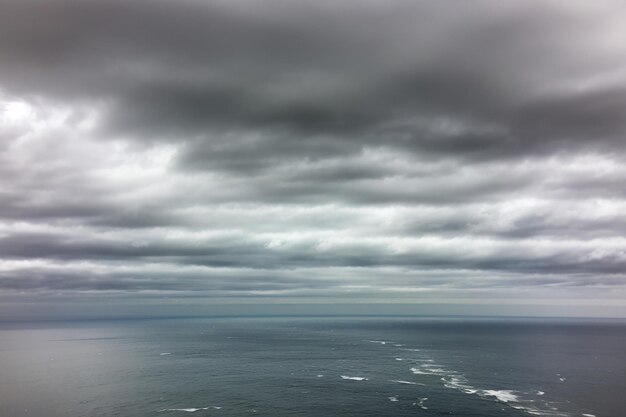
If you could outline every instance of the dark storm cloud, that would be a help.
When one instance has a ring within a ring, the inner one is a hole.
[[[387,6],[319,3],[308,5],[277,1],[262,4],[188,1],[81,2],[31,1],[5,3],[1,25],[3,88],[21,94],[44,94],[86,102],[104,100],[109,106],[107,128],[145,140],[174,135],[188,144],[180,162],[196,167],[222,167],[243,171],[273,164],[279,158],[315,158],[357,153],[364,147],[385,146],[419,154],[423,152],[473,158],[494,158],[571,151],[583,146],[606,152],[623,150],[625,85],[582,91],[558,91],[557,84],[620,68],[617,63],[605,62],[624,48],[601,55],[594,66],[573,61],[576,54],[593,54],[594,17],[570,16],[551,3],[533,12],[531,4],[479,2],[473,5],[432,2],[393,2]],[[257,140],[245,139],[256,131]]]
[[[119,293],[171,292],[186,296],[341,296],[353,297],[429,290],[445,298],[448,291],[495,290],[500,295],[515,287],[535,288],[557,298],[561,289],[622,288],[626,266],[624,169],[626,126],[626,8],[619,1],[445,1],[337,2],[170,0],[0,0],[0,288],[9,293]]]

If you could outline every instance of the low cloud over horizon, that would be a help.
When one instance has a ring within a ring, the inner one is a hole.
[[[626,5],[618,1],[407,1],[374,2],[345,0],[320,2],[221,0],[12,0],[0,2],[0,301],[5,315],[22,304],[45,317],[50,306],[82,305],[73,314],[80,318],[92,301],[118,304],[121,313],[143,303],[161,307],[164,315],[172,305],[247,303],[411,303],[505,305],[494,312],[507,314],[506,305],[569,306],[571,314],[626,314]]]

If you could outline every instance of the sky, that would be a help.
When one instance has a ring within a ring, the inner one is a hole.
[[[617,0],[318,0],[0,0],[0,317],[32,318],[207,314],[283,314],[378,313],[626,316],[626,4]]]

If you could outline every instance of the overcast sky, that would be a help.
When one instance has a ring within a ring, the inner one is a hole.
[[[32,315],[155,314],[213,312],[236,312],[239,304],[275,306],[296,305],[396,304],[437,305],[439,313],[559,313],[578,315],[626,315],[626,7],[623,1],[593,0],[315,0],[0,0],[0,313],[7,316]]]

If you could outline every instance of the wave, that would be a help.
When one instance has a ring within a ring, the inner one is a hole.
[[[512,402],[517,402],[519,399],[517,395],[511,390],[482,390],[478,392],[484,396],[489,396],[494,397],[500,401],[505,403]]]
[[[474,395],[487,399],[491,399],[506,404],[510,407],[524,412],[531,415],[551,417],[569,417],[570,414],[560,411],[552,407],[548,410],[537,408],[533,399],[522,398],[529,394],[513,390],[507,389],[483,389],[472,386],[467,379],[462,373],[452,370],[447,369],[443,366],[438,364],[431,358],[425,358],[405,359],[396,357],[395,361],[407,361],[414,362],[417,366],[409,368],[412,373],[416,375],[427,375],[438,376],[446,388],[457,390],[467,394]],[[369,342],[383,345],[392,344],[399,350],[417,352],[421,352],[421,349],[401,347],[405,345],[383,340],[366,340]],[[412,385],[426,385],[424,384],[401,380],[393,380],[390,382]],[[422,403],[428,399],[423,397],[420,401],[412,404],[427,409]],[[367,380],[367,378],[342,376],[343,379],[363,380]],[[535,396],[542,396],[546,393],[542,391],[535,391]],[[561,382],[565,381],[565,378],[557,374]],[[591,414],[583,414],[584,417],[596,417]],[[544,406],[549,406],[549,402],[544,402]],[[391,398],[398,398],[397,397],[388,397],[392,402]]]
[[[373,343],[384,345],[389,344],[393,344],[394,342],[389,341],[377,340],[368,340],[368,342]]]
[[[349,376],[341,375],[341,378],[345,380],[365,381],[368,381],[368,378],[363,377]]]
[[[431,360],[427,359],[422,359],[423,363],[416,367],[411,367],[410,370],[413,374],[420,375],[429,375],[438,376],[444,387],[460,391],[466,394],[476,395],[482,398],[490,399],[494,399],[511,407],[531,415],[558,417],[566,417],[570,415],[555,409],[549,410],[543,410],[537,407],[533,404],[534,400],[521,398],[524,393],[518,391],[505,389],[483,389],[472,386],[467,379],[462,373],[452,370],[447,369]],[[544,395],[544,391],[535,391],[536,395],[540,396]],[[545,403],[546,407],[549,404]]]
[[[389,382],[401,383],[399,384],[416,385],[420,385],[424,386],[425,384],[408,381],[402,380],[392,380]]]
[[[418,406],[424,410],[428,410],[428,407],[424,406],[424,402],[429,399],[425,397],[426,398],[421,398],[418,402],[414,402],[413,404],[414,406]]]
[[[423,365],[419,367],[414,367],[410,368],[410,369],[413,374],[430,375],[445,375],[449,372],[442,368],[438,367],[427,367]]]
[[[223,407],[213,406],[207,406],[209,407],[189,408],[178,408],[162,409],[157,411],[160,412],[165,412],[174,411],[189,412],[191,413],[199,411],[214,409],[218,410],[222,408]]]

